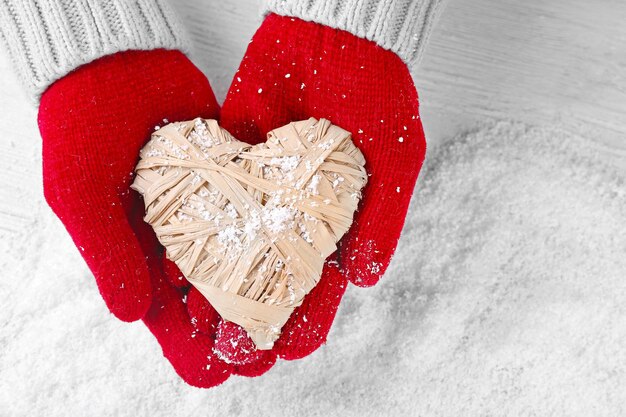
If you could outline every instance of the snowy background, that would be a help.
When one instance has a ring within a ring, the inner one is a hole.
[[[422,100],[422,113],[430,148],[398,250],[384,281],[368,290],[349,287],[327,344],[305,360],[281,363],[257,380],[233,377],[215,390],[198,390],[182,384],[161,354],[156,342],[142,324],[119,323],[106,311],[88,270],[61,225],[46,206],[41,190],[40,145],[33,109],[22,94],[3,56],[0,60],[0,256],[0,416],[61,416],[74,415],[121,416],[254,415],[353,416],[403,415],[428,416],[619,416],[626,412],[626,114],[626,3],[616,0],[528,0],[450,0],[423,61],[413,72]],[[259,23],[255,0],[228,2],[217,0],[175,0],[175,5],[185,18],[196,43],[195,61],[207,74],[221,100],[249,40]]]

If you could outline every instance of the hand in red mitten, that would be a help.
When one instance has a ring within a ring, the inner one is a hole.
[[[255,361],[261,354],[266,358],[276,355],[286,359],[296,359],[310,354],[325,341],[348,280],[359,286],[373,286],[385,272],[398,241],[414,186],[424,158],[426,146],[418,109],[418,96],[405,61],[416,58],[425,40],[438,1],[417,2],[410,0],[402,2],[320,0],[306,6],[301,1],[270,1],[270,10],[287,16],[269,14],[253,38],[230,89],[223,107],[221,124],[237,138],[253,144],[266,140],[266,132],[290,122],[311,117],[324,118],[352,133],[354,142],[364,154],[370,179],[364,191],[361,207],[348,234],[341,240],[339,250],[327,264],[320,282],[286,324],[280,338],[270,352],[256,351],[242,328],[231,323],[223,323],[217,333],[216,347],[220,356],[231,362],[243,364]],[[203,313],[210,310],[199,292],[191,289],[189,310],[200,329],[205,331]],[[347,30],[340,30],[320,23],[330,24]],[[292,16],[299,16],[315,22],[308,22]]]
[[[0,38],[16,67],[18,74],[31,94],[40,100],[38,120],[42,138],[44,194],[50,206],[63,223],[94,275],[101,294],[109,310],[123,321],[143,320],[160,344],[165,355],[182,378],[192,385],[207,387],[221,383],[230,375],[232,367],[219,360],[213,352],[215,336],[198,333],[190,321],[185,302],[186,290],[167,281],[162,262],[162,249],[150,227],[143,222],[143,204],[138,195],[129,188],[140,151],[156,125],[168,120],[186,120],[196,117],[217,118],[219,109],[207,79],[179,50],[186,49],[176,19],[163,0],[109,0],[69,6],[57,2],[8,0],[0,3]],[[216,324],[219,318],[215,315],[211,318]]]
[[[123,321],[133,321],[141,318],[160,343],[164,353],[179,374],[191,385],[212,386],[226,380],[231,369],[213,354],[214,337],[197,333],[191,324],[184,301],[184,291],[166,281],[162,263],[162,250],[152,229],[143,222],[143,203],[137,194],[129,188],[138,155],[154,127],[165,119],[184,120],[199,116],[213,118],[218,116],[218,106],[206,78],[181,52],[155,50],[144,52],[124,52],[102,58],[81,67],[53,84],[42,96],[39,112],[39,125],[43,142],[43,158],[44,192],[50,206],[64,224],[95,276],[98,287],[109,309]]]

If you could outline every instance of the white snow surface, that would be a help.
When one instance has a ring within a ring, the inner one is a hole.
[[[187,386],[173,372],[152,336],[141,323],[123,324],[108,313],[83,262],[60,223],[45,206],[37,190],[15,195],[19,200],[36,194],[35,205],[24,208],[31,221],[18,233],[0,231],[0,416],[185,416],[189,415],[320,416],[624,416],[626,400],[626,194],[622,177],[596,159],[589,141],[555,129],[500,122],[452,139],[429,150],[396,255],[381,284],[367,290],[349,286],[327,344],[306,359],[293,362],[282,361],[261,378],[232,377],[220,387],[205,391]]]

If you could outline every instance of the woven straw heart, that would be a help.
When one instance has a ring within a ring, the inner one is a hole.
[[[270,349],[290,315],[319,281],[325,259],[336,250],[336,243],[350,227],[367,177],[362,154],[352,143],[350,133],[328,122],[311,118],[284,126],[269,133],[267,142],[254,146],[238,141],[213,120],[196,120],[170,124],[155,132],[141,152],[133,188],[143,195],[146,209],[145,221],[152,225],[169,258],[176,263],[188,280],[204,295],[223,318],[241,325],[248,333],[259,349]]]

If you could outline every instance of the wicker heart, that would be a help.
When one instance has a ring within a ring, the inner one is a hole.
[[[267,142],[254,146],[238,141],[213,120],[196,120],[170,124],[156,131],[141,152],[133,188],[143,195],[146,210],[145,221],[152,225],[169,258],[176,263],[184,275],[208,300],[223,318],[241,325],[248,333],[259,349],[270,349],[290,315],[319,281],[325,259],[336,250],[336,243],[350,227],[367,176],[362,155],[352,142],[350,133],[324,120],[310,119],[285,125],[269,133]]]

